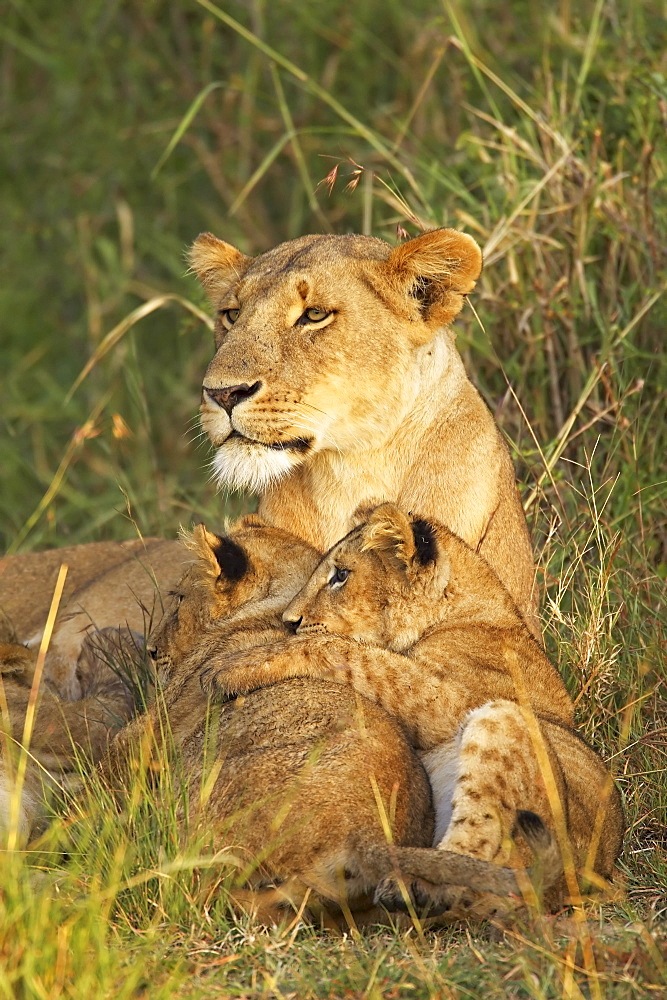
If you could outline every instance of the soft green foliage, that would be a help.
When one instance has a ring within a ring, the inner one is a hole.
[[[0,878],[0,997],[261,996],[335,997],[582,996],[642,997],[664,980],[664,901],[667,888],[664,585],[667,572],[665,305],[667,242],[667,72],[663,6],[656,0],[493,2],[489,0],[359,0],[273,0],[149,0],[142,2],[12,0],[0,21],[0,118],[2,130],[0,261],[3,365],[0,520],[6,546],[25,549],[148,532],[170,534],[197,516],[214,525],[248,505],[248,498],[217,498],[207,480],[205,447],[195,447],[199,381],[211,352],[211,336],[196,312],[206,305],[184,266],[183,248],[205,228],[254,253],[307,231],[365,231],[393,240],[397,231],[446,224],[468,229],[485,248],[486,271],[457,329],[469,369],[511,441],[543,575],[546,638],[578,700],[580,725],[613,764],[625,796],[630,831],[622,864],[629,889],[626,903],[604,909],[594,945],[603,982],[566,968],[582,956],[539,921],[501,944],[459,929],[424,939],[379,932],[358,943],[328,940],[305,928],[264,934],[232,920],[203,889],[205,864],[193,872],[170,833],[169,799],[120,823],[100,821],[100,802],[74,824],[77,851],[55,830],[34,856],[6,858]],[[127,318],[144,303],[152,312],[131,324]],[[69,395],[90,358],[92,369]]]

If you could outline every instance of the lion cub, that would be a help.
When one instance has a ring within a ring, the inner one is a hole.
[[[397,724],[377,705],[329,680],[290,679],[218,707],[214,716],[200,685],[200,667],[215,658],[283,636],[282,611],[311,573],[321,556],[309,545],[250,516],[243,519],[229,536],[217,537],[200,525],[186,541],[196,559],[178,586],[171,605],[153,636],[153,654],[165,686],[154,707],[118,735],[100,769],[122,799],[138,770],[174,764],[169,773],[184,784],[188,807],[179,820],[204,832],[214,850],[231,846],[249,861],[248,874],[233,891],[231,899],[266,923],[278,921],[290,910],[306,904],[310,916],[364,911],[370,906],[377,883],[397,870],[412,878],[464,885],[501,894],[517,891],[514,872],[473,859],[422,848],[431,843],[432,821],[429,786],[423,768]],[[519,831],[544,854],[544,828],[535,816],[519,816]],[[367,920],[380,915],[370,909]]]
[[[441,523],[411,518],[388,502],[376,509],[325,556],[306,585],[286,610],[284,619],[297,636],[209,664],[203,679],[208,690],[239,694],[295,676],[324,677],[348,684],[395,716],[423,755],[437,804],[436,842],[440,848],[503,864],[512,862],[510,836],[517,809],[527,809],[547,818],[551,813],[546,789],[517,697],[506,655],[514,656],[540,724],[567,817],[569,832],[578,861],[606,877],[611,873],[621,842],[623,820],[619,796],[601,759],[573,730],[573,707],[559,674],[528,630],[513,601],[485,560]],[[599,807],[606,811],[595,825]]]

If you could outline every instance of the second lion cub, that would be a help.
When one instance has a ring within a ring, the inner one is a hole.
[[[578,864],[609,877],[621,844],[623,820],[619,796],[602,761],[573,729],[573,707],[559,673],[529,632],[510,595],[482,557],[440,523],[407,517],[395,504],[384,503],[328,552],[283,616],[296,634],[294,638],[228,658],[204,672],[203,682],[209,689],[239,694],[294,676],[326,677],[350,685],[400,720],[411,741],[420,749],[432,783],[437,811],[436,843],[441,848],[501,864],[512,863],[510,835],[517,809],[528,809],[547,819],[551,816],[549,798],[517,696],[507,656],[517,662],[548,751]],[[558,906],[564,885],[549,896],[549,905]]]

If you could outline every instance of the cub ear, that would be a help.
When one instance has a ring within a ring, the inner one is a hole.
[[[450,559],[439,543],[435,528],[428,520],[406,516],[395,504],[385,503],[371,513],[362,532],[362,551],[374,551],[389,565],[403,573],[411,584],[419,583],[427,590],[443,594],[448,584],[451,573]]]
[[[237,583],[247,574],[250,564],[245,550],[229,536],[219,536],[209,531],[203,524],[198,524],[190,534],[184,536],[185,543],[206,565],[208,572],[224,582]]]
[[[200,560],[204,563],[209,573],[218,577],[220,570],[214,550],[220,540],[218,536],[209,531],[204,524],[200,522],[189,532],[181,528],[180,537],[184,545]]]
[[[401,285],[405,294],[413,297],[419,303],[424,320],[430,325],[439,327],[450,324],[462,309],[464,296],[472,290],[481,272],[482,256],[479,246],[471,236],[453,229],[444,228],[427,232],[404,243],[394,249],[387,260],[391,280]]]
[[[443,596],[451,578],[452,569],[450,557],[443,543],[443,538],[439,537],[433,524],[429,520],[418,518],[412,518],[411,525],[415,547],[415,556],[414,561],[417,576],[422,576],[426,589],[439,596]]]
[[[411,525],[407,516],[393,503],[384,503],[370,512],[362,531],[361,552],[373,551],[391,567],[405,573],[411,566],[415,553],[415,544]]]
[[[425,578],[428,588],[433,590],[439,595],[443,595],[449,583],[451,575],[451,563],[450,558],[442,543],[442,537],[439,539],[434,525],[426,519],[413,518],[411,524],[415,548],[414,564],[418,575],[429,570],[429,576]]]
[[[225,291],[243,275],[252,259],[233,246],[219,239],[210,233],[206,232],[199,235],[189,250],[188,259],[191,269],[195,273],[214,306]]]

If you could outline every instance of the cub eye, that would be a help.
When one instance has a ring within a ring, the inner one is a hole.
[[[181,606],[180,605],[184,599],[184,594],[172,590],[167,592],[167,596],[171,597],[175,602],[177,606]]]
[[[296,323],[296,325],[304,325],[321,323],[333,316],[333,312],[317,307],[313,307],[305,310],[303,314],[299,318]]]
[[[328,581],[329,587],[333,589],[340,587],[345,583],[350,574],[350,570],[342,568],[336,568]]]
[[[240,313],[240,308],[233,308],[231,309],[221,309],[218,314],[221,318],[224,326],[228,329],[236,322]]]

